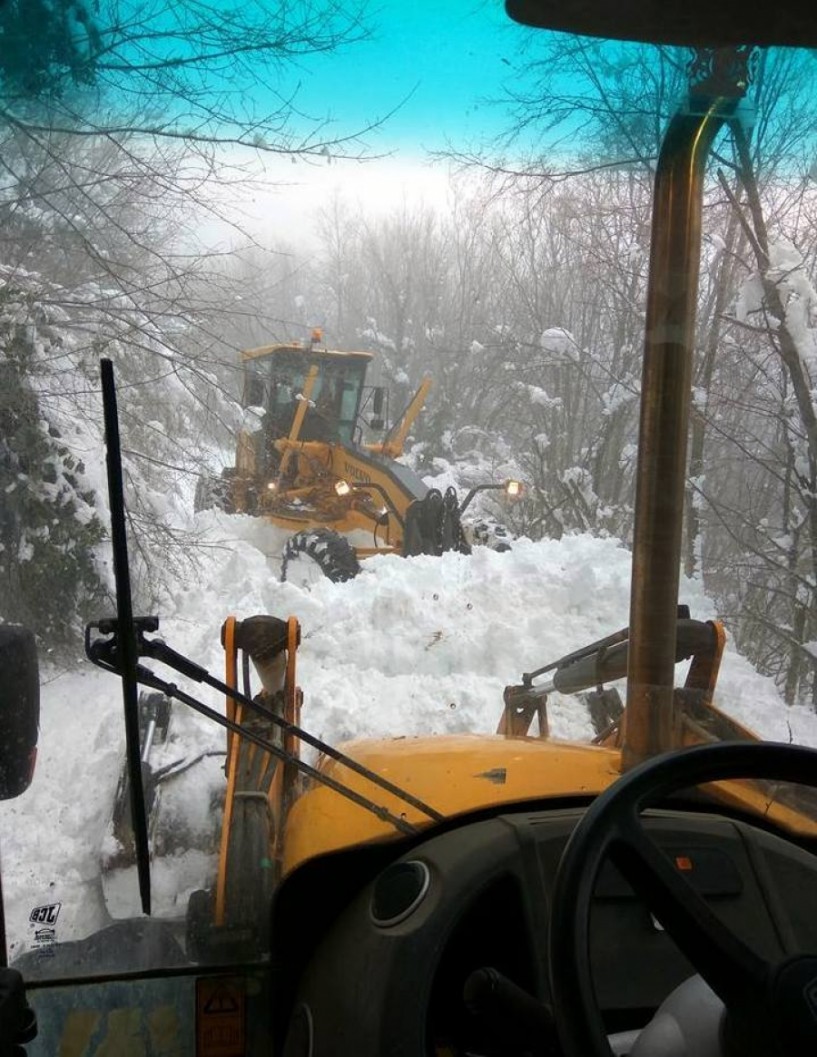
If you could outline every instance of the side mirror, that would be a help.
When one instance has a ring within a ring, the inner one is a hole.
[[[36,755],[40,713],[38,660],[34,636],[28,629],[14,625],[0,625],[0,800],[11,799],[21,795],[29,786],[33,777]]]
[[[372,430],[380,432],[385,429],[384,406],[386,398],[386,390],[383,386],[372,387],[372,414],[369,420],[369,425]]]

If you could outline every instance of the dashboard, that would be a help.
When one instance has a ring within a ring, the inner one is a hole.
[[[552,807],[455,822],[410,844],[378,843],[311,861],[285,881],[273,904],[271,961],[242,966],[190,965],[184,958],[172,968],[121,974],[105,961],[105,946],[145,932],[144,941],[162,940],[162,922],[118,922],[66,952],[83,972],[95,968],[98,978],[33,981],[28,992],[41,1032],[27,1048],[31,1054],[106,1052],[123,1028],[148,1041],[161,1025],[178,1052],[210,1054],[200,1041],[208,1035],[245,1040],[234,1052],[288,1057],[560,1057],[551,1006],[548,954],[555,882],[564,847],[584,809]],[[817,952],[817,858],[802,847],[744,821],[691,810],[659,810],[642,816],[648,835],[730,931],[772,965],[798,953]],[[590,911],[588,955],[596,1001],[615,1054],[628,1055],[635,1036],[671,992],[695,972],[661,924],[610,861],[605,861],[596,879]],[[693,992],[693,1018],[699,1020],[699,992]],[[576,908],[569,899],[560,903],[566,916]]]
[[[475,822],[433,836],[381,871],[338,917],[312,955],[298,985],[285,1057],[311,1055],[431,1055],[487,1057],[559,1053],[549,1014],[547,950],[551,894],[562,850],[580,814],[579,810],[517,812]],[[687,811],[652,811],[643,817],[649,835],[730,930],[765,958],[776,962],[791,954],[817,950],[817,913],[813,911],[817,858],[801,848],[743,821]],[[597,1000],[610,1034],[642,1028],[668,993],[696,971],[611,862],[606,862],[596,881],[590,921],[590,957]]]

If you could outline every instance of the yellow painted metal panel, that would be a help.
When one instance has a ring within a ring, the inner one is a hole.
[[[400,786],[448,818],[484,809],[559,798],[590,798],[604,791],[621,773],[621,750],[599,746],[528,738],[476,735],[350,742],[342,750],[368,768]],[[291,808],[284,836],[283,869],[285,874],[318,855],[360,844],[398,838],[394,829],[376,816],[325,787],[317,785],[305,792]],[[817,836],[817,825],[807,812],[799,812],[796,796],[785,803],[773,801],[776,793],[751,782],[731,781],[706,786],[704,791],[712,797],[714,811],[718,805],[764,817],[798,834]],[[423,814],[332,760],[323,760],[321,770],[421,828],[433,825]]]
[[[462,735],[447,737],[413,738],[351,742],[341,749],[368,768],[396,783],[448,818],[497,805],[549,798],[596,795],[619,777],[620,752],[592,746],[535,739],[510,739],[498,736]],[[340,848],[396,836],[392,826],[325,787],[315,787],[303,794],[290,810],[284,842],[284,873],[289,872],[302,862],[317,855]],[[323,771],[419,827],[430,823],[421,813],[333,761],[322,762]]]
[[[353,359],[369,361],[373,358],[373,353],[362,351],[353,351],[349,352],[305,345],[298,343],[280,343],[267,345],[241,351],[241,359],[245,361],[258,359],[279,354],[296,353],[327,359]]]

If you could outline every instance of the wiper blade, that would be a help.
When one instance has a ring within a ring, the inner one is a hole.
[[[134,621],[128,559],[120,440],[113,363],[107,359],[101,359],[101,371],[106,447],[106,464],[111,523],[111,531],[116,600],[119,658],[118,671],[121,676],[125,724],[127,772],[130,786],[130,804],[141,906],[146,916],[151,914],[151,896],[148,831],[143,785],[139,727],[137,670],[138,652]]]

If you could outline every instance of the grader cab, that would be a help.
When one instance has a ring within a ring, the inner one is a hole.
[[[365,387],[366,370],[373,355],[367,352],[340,352],[322,347],[320,332],[316,330],[308,346],[297,343],[267,345],[242,352],[243,383],[242,403],[245,408],[256,407],[263,412],[265,441],[273,442],[289,437],[300,403],[305,407],[299,434],[301,441],[322,440],[353,444],[360,438],[363,423],[360,419],[362,398],[371,408],[372,428],[383,428],[383,419],[374,412],[381,411],[385,390],[380,387]],[[315,375],[308,399],[305,393],[306,383],[314,367]],[[276,449],[272,448],[259,453],[275,462]]]
[[[359,559],[378,553],[439,554],[454,549],[468,554],[471,544],[459,518],[475,490],[461,503],[453,487],[443,493],[427,486],[413,470],[397,460],[432,385],[425,377],[405,409],[392,424],[389,418],[389,397],[386,388],[364,384],[372,353],[359,351],[340,352],[324,346],[321,331],[314,331],[310,343],[271,344],[242,352],[244,425],[237,437],[235,465],[222,471],[221,477],[201,477],[196,495],[196,510],[218,507],[228,512],[259,516],[293,533],[284,547],[281,576],[305,585],[324,575],[337,582],[351,579],[360,571]],[[519,495],[519,482],[478,484],[477,489],[499,487],[512,496]],[[503,530],[495,530],[484,539],[499,549],[507,549]],[[381,440],[364,440],[365,435],[379,435]]]

